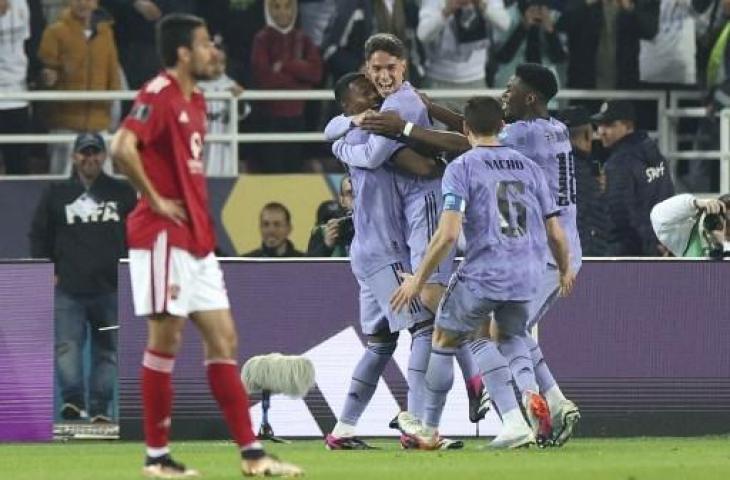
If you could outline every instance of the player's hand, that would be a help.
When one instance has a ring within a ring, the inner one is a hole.
[[[331,219],[324,225],[324,241],[325,245],[329,248],[333,248],[339,236],[339,219]]]
[[[396,112],[384,112],[368,116],[364,118],[360,126],[364,129],[380,135],[397,136],[402,133],[406,123]]]
[[[696,207],[700,210],[702,210],[709,214],[716,214],[725,213],[726,209],[725,204],[717,199],[696,199],[695,202]]]
[[[561,297],[567,297],[572,292],[575,282],[575,273],[570,268],[567,272],[560,274],[560,280],[559,293]]]
[[[553,17],[550,10],[548,6],[541,6],[540,9],[541,26],[546,33],[553,33],[554,29],[554,22]]]
[[[355,115],[351,117],[351,120],[353,124],[359,127],[361,127],[364,120],[370,116],[377,114],[378,113],[371,109],[367,109],[369,110],[364,111],[359,114]]]
[[[412,274],[401,272],[400,275],[402,282],[398,289],[395,291],[390,300],[390,305],[394,312],[398,313],[407,306],[420,295],[421,288]]]
[[[161,197],[158,197],[151,201],[150,202],[150,206],[153,211],[159,215],[172,221],[178,225],[188,222],[188,217],[185,209],[184,204],[181,200],[174,200]]]
[[[136,0],[133,5],[136,10],[148,21],[157,21],[162,15],[161,11],[156,4],[149,0]]]
[[[236,83],[229,89],[232,94],[234,97],[238,97],[245,92],[244,87],[243,87],[237,83]]]

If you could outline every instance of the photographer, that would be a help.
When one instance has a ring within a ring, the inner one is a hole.
[[[307,250],[307,256],[314,257],[349,257],[349,247],[354,235],[354,230],[351,211],[352,207],[352,187],[349,177],[345,176],[340,183],[339,203],[332,201],[323,202],[317,210],[317,224],[312,231]]]
[[[718,258],[725,256],[725,252],[730,251],[730,229],[728,228],[727,215],[730,205],[730,194],[726,194],[717,199],[699,199],[690,194],[681,194],[669,198],[654,206],[651,212],[651,222],[658,239],[673,255],[678,257],[701,258],[705,257]]]

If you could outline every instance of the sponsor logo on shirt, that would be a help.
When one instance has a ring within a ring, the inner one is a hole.
[[[650,167],[645,170],[647,178],[647,183],[651,183],[655,180],[660,178],[664,176],[665,170],[665,165],[663,164],[657,167]]]

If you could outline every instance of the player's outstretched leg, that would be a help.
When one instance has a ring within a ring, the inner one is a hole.
[[[465,343],[457,349],[455,356],[462,373],[466,386],[469,403],[469,418],[472,423],[477,423],[485,417],[489,409],[489,396],[487,395],[479,368],[474,359],[469,343]]]
[[[571,401],[565,397],[553,376],[545,360],[538,344],[531,336],[527,336],[525,342],[529,349],[534,368],[536,380],[540,391],[544,396],[549,406],[553,428],[553,435],[552,439],[555,446],[562,446],[571,438],[574,429],[580,418],[579,408]]]
[[[515,448],[529,445],[535,442],[534,434],[523,417],[514,392],[511,372],[506,360],[499,351],[495,342],[484,338],[479,338],[473,342],[472,348],[475,358],[484,376],[486,388],[492,401],[502,416],[503,428],[499,435],[489,445],[494,448]]]
[[[302,475],[303,471],[297,466],[283,462],[267,454],[253,432],[248,395],[240,379],[238,366],[235,359],[237,347],[237,336],[230,310],[212,310],[193,313],[191,317],[200,331],[204,341],[205,349],[207,375],[210,389],[219,406],[231,434],[240,451],[242,473],[246,476],[269,476],[294,477]]]
[[[397,346],[397,334],[393,340],[381,343],[368,342],[367,349],[354,370],[346,401],[339,419],[332,432],[326,436],[325,441],[326,447],[331,450],[358,450],[374,448],[355,436],[355,428],[358,421],[371,399],[376,389],[378,381]]]

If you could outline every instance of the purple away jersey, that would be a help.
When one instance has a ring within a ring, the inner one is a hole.
[[[568,241],[572,267],[576,272],[580,267],[582,260],[582,252],[576,222],[576,191],[574,159],[567,126],[554,118],[542,119],[520,121],[507,125],[500,134],[499,139],[501,143],[518,151],[540,166],[543,171],[552,195],[561,212],[559,220]],[[552,255],[547,249],[549,263],[556,265]]]
[[[545,251],[547,241],[544,220],[559,213],[540,168],[519,152],[504,146],[479,146],[465,153],[448,165],[443,180],[444,210],[461,210],[464,214],[464,234],[466,241],[465,257],[457,274],[478,297],[497,301],[528,301],[535,295],[538,279],[545,269]]]

